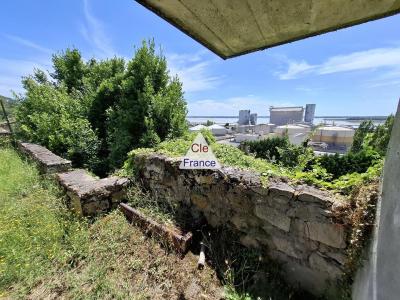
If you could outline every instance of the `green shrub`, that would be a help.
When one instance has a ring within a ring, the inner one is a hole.
[[[378,125],[372,133],[368,134],[367,135],[364,142],[365,145],[370,147],[377,152],[382,155],[385,155],[387,149],[391,134],[394,122],[394,116],[390,115],[386,120],[384,124]]]
[[[274,163],[267,160],[247,155],[237,148],[229,145],[215,143],[211,143],[211,147],[218,160],[222,165],[227,166],[250,170],[260,173],[262,181],[265,183],[270,176],[282,176],[287,178],[294,183],[305,183],[325,189],[336,191],[348,196],[356,186],[370,182],[379,178],[383,167],[383,161],[381,157],[374,152],[362,153],[358,155],[351,154],[349,159],[347,156],[339,156],[316,158],[311,149],[300,147],[306,149],[293,154],[289,150],[281,151],[281,160],[290,162],[285,164],[290,166],[290,167]],[[126,176],[135,176],[135,167],[134,159],[136,155],[149,154],[157,152],[173,157],[180,157],[186,154],[196,134],[191,133],[184,136],[184,138],[168,140],[161,143],[154,148],[142,148],[133,150],[129,154],[122,171]],[[332,166],[336,164],[340,164],[342,160],[347,161],[347,171],[342,174],[338,174],[344,169],[341,169],[334,175],[321,165],[321,160],[327,163],[326,160],[333,161]],[[356,164],[359,164],[357,168],[351,165],[351,161]],[[297,161],[297,165],[291,165],[293,161]]]
[[[372,150],[363,150],[356,153],[350,152],[342,156],[338,154],[332,155],[326,155],[318,157],[318,161],[321,167],[325,168],[328,173],[332,174],[334,180],[344,175],[354,173],[363,173],[367,171],[369,167],[374,165],[380,159],[380,155],[376,152]]]
[[[359,126],[355,132],[351,149],[350,151],[354,153],[361,151],[363,147],[364,140],[368,133],[369,133],[373,132],[374,128],[373,122],[370,120],[364,120]]]
[[[124,59],[116,57],[100,61],[93,59],[85,62],[78,49],[69,49],[53,56],[53,64],[54,72],[50,74],[52,82],[44,71],[36,70],[33,75],[24,79],[26,97],[19,97],[20,103],[17,114],[19,125],[19,133],[22,138],[32,142],[39,143],[60,155],[65,156],[73,160],[74,165],[90,167],[97,175],[104,176],[114,168],[121,166],[129,150],[140,147],[152,147],[164,140],[181,136],[187,131],[186,113],[187,113],[186,103],[183,97],[182,85],[177,77],[169,77],[165,56],[156,53],[154,42],[150,41],[137,50],[132,60],[126,65]]]
[[[21,99],[16,111],[16,118],[18,126],[18,132],[20,137],[25,140],[41,144],[50,150],[73,161],[75,166],[82,166],[93,168],[97,162],[97,151],[99,143],[97,137],[85,115],[86,108],[79,99],[68,94],[64,88],[55,88],[52,84],[48,83],[41,84],[33,79],[33,77],[28,77],[23,81],[26,92],[25,98]]]
[[[282,137],[276,136],[278,137],[273,137],[265,139],[253,141],[247,141],[243,142],[243,146],[247,147],[248,151],[253,154],[258,158],[267,159],[271,161],[280,161],[281,155],[279,152],[279,148],[283,149],[287,148],[290,144],[289,140],[286,136]]]
[[[156,54],[154,42],[145,43],[137,50],[134,57],[129,63],[123,80],[121,96],[113,107],[108,109],[108,146],[110,150],[109,163],[114,167],[119,167],[125,159],[127,152],[133,148],[144,147],[152,147],[165,139],[179,137],[187,130],[186,116],[187,110],[183,95],[182,86],[177,77],[172,78],[169,76],[165,57],[160,54]]]
[[[371,149],[377,152],[383,156],[386,154],[387,147],[389,142],[394,122],[394,116],[390,114],[384,123],[375,127],[371,120],[363,121],[357,129],[355,133],[353,142],[351,152],[356,153],[365,150]]]
[[[242,147],[246,148],[245,149],[256,157],[266,159],[272,162],[275,162],[289,168],[305,168],[313,159],[313,154],[312,149],[305,147],[291,144],[287,136],[281,137],[277,136],[277,137],[268,138],[263,140],[249,141],[244,142]]]

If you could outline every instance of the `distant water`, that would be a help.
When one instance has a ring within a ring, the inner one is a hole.
[[[381,124],[385,122],[386,116],[363,116],[359,117],[343,116],[335,116],[333,117],[314,117],[314,124],[319,124],[323,123],[326,124],[345,125],[347,126],[358,127],[362,121],[367,120],[372,120],[375,125]],[[187,119],[190,123],[195,124],[199,124],[206,123],[208,120],[218,124],[224,124],[228,123],[232,124],[237,123],[239,117],[227,116],[189,116]],[[260,116],[256,119],[258,124],[269,123],[269,116]]]

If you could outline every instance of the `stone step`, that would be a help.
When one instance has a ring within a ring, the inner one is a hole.
[[[18,141],[18,148],[21,152],[29,157],[38,164],[40,172],[44,174],[51,174],[59,172],[63,172],[71,169],[71,161],[65,159],[56,155],[44,147],[39,145],[30,143],[26,143]]]
[[[69,197],[71,208],[79,214],[85,216],[92,216],[109,211],[111,208],[115,208],[124,197],[126,193],[126,188],[129,183],[129,179],[115,176],[107,177],[109,178],[98,179],[94,177],[85,170],[81,169],[76,169],[71,171],[57,174],[56,177],[58,182],[65,190],[68,197]]]

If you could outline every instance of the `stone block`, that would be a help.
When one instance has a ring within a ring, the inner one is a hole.
[[[62,158],[53,153],[44,147],[36,144],[28,143],[18,142],[18,148],[21,152],[29,157],[38,164],[40,172],[44,174],[53,174],[59,172],[64,172],[71,169],[71,161]]]
[[[285,183],[281,182],[280,183],[274,182],[276,183],[271,183],[269,186],[269,195],[273,198],[278,196],[282,196],[289,199],[292,199],[294,195],[295,191],[296,190],[289,185]]]
[[[315,203],[317,203],[323,206],[328,206],[332,204],[333,200],[330,194],[309,186],[300,186],[296,192],[297,196],[297,200],[304,202]]]
[[[320,244],[318,251],[322,253],[323,255],[335,260],[335,261],[341,265],[345,265],[345,264],[347,260],[346,253],[344,249],[337,249],[327,246]]]
[[[285,238],[284,236],[272,235],[271,237],[272,241],[275,246],[277,250],[284,253],[289,256],[301,259],[305,255],[300,251],[295,247],[294,240],[287,236]]]
[[[106,199],[97,199],[99,200],[88,202],[86,202],[82,204],[82,214],[85,216],[94,216],[100,213],[104,213],[108,211],[111,207],[110,206],[110,202]]]
[[[327,257],[324,257],[321,253],[315,252],[310,255],[309,259],[309,263],[311,268],[317,270],[317,271],[327,273],[330,278],[337,278],[342,275],[343,275],[343,271],[340,269],[339,264],[335,261]]]
[[[303,221],[298,219],[293,219],[291,229],[290,227],[291,234],[296,235],[303,236],[312,240],[317,241],[329,246],[336,248],[346,248],[345,237],[345,233],[344,226],[340,224],[328,223],[320,223]]]
[[[258,241],[253,237],[249,235],[242,235],[240,238],[240,243],[245,246],[251,248],[259,248],[260,246]]]
[[[328,210],[322,207],[315,203],[307,203],[296,201],[293,207],[290,208],[287,213],[289,216],[297,218],[306,221],[311,221],[315,222],[328,223],[330,222],[330,218],[333,214]]]
[[[281,212],[275,210],[268,206],[264,205],[256,205],[255,210],[255,215],[261,219],[266,221],[282,230],[286,232],[289,232],[290,227],[291,219]]]
[[[67,192],[70,202],[71,207],[79,214],[92,216],[110,209],[112,203],[116,203],[122,199],[125,195],[125,190],[130,181],[126,178],[122,178],[114,176],[102,179],[98,179],[89,174],[88,172],[82,169],[77,169],[69,172],[56,174],[56,177],[59,183]]]

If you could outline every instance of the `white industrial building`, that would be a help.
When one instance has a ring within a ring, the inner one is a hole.
[[[271,106],[269,110],[270,112],[270,123],[272,123],[278,126],[283,125],[301,122],[303,122],[303,120],[304,108],[300,106],[296,107],[275,107]]]
[[[200,124],[195,126],[194,126],[190,128],[189,129],[190,132],[198,132],[202,130],[203,129],[208,128],[205,126]]]
[[[222,136],[227,134],[227,130],[226,128],[222,126],[217,124],[214,124],[207,127],[205,128],[209,129],[212,132],[214,136]]]
[[[283,136],[287,135],[289,139],[289,140],[292,144],[299,145],[303,143],[309,136],[311,132],[311,126],[310,126],[303,124],[286,124],[288,125],[284,125],[276,127],[275,132],[278,136]]]
[[[341,126],[325,126],[317,128],[312,138],[312,142],[322,142],[328,144],[329,147],[332,148],[338,147],[347,150],[352,145],[355,132],[356,131],[352,128]]]
[[[314,117],[316,105],[314,104],[306,104],[306,108],[301,106],[285,107],[277,107],[271,106],[269,110],[270,112],[270,123],[274,124],[278,126],[283,125],[297,123],[301,123],[303,122],[309,124],[313,124]]]

